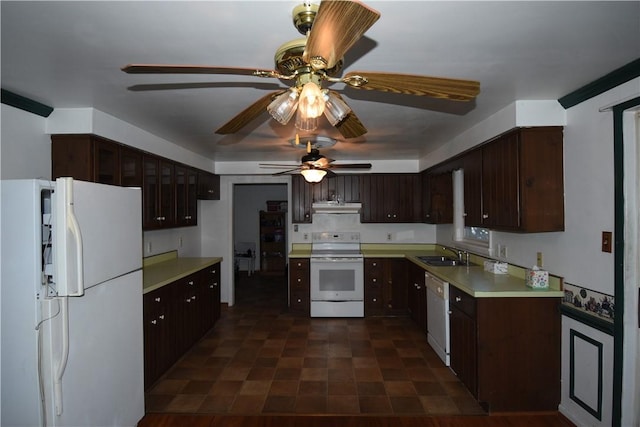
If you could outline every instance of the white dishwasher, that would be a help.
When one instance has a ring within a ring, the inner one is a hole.
[[[446,366],[450,366],[450,354],[449,333],[450,329],[449,310],[449,283],[441,280],[425,271],[425,283],[427,291],[427,336],[428,342],[445,364]]]

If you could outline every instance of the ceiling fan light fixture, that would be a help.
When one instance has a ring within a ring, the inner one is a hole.
[[[352,110],[343,100],[334,93],[325,89],[324,94],[325,106],[324,112],[325,116],[332,126],[334,126],[341,122]]]
[[[301,173],[306,181],[310,183],[316,183],[320,182],[327,173],[325,170],[317,169],[302,169]]]
[[[292,89],[278,96],[267,106],[267,110],[273,118],[283,125],[287,124],[293,116],[299,104],[298,97],[298,92],[294,87]]]
[[[301,131],[306,132],[311,132],[317,129],[318,125],[318,117],[305,117],[299,107],[296,116],[295,127]]]
[[[309,81],[303,85],[299,99],[298,108],[304,118],[317,118],[323,114],[325,107],[325,101],[320,87],[314,81]]]

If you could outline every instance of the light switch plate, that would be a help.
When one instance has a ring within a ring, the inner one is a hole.
[[[608,231],[603,231],[602,234],[602,252],[612,253],[612,232]]]

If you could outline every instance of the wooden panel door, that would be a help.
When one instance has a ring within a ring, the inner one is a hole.
[[[407,266],[408,261],[402,258],[389,258],[384,260],[384,281],[382,293],[384,314],[392,316],[397,315],[406,315],[408,310],[407,291],[407,281],[408,277]]]
[[[94,168],[94,182],[112,185],[120,185],[120,152],[118,144],[98,138],[93,138]]]
[[[176,224],[179,226],[190,226],[197,225],[197,171],[183,165],[175,165],[175,172]]]
[[[143,187],[142,153],[140,151],[122,146],[120,148],[120,185],[127,187]]]
[[[311,184],[307,183],[301,175],[292,175],[292,202],[290,207],[293,223],[312,223],[312,211],[311,213],[313,197]]]
[[[520,223],[518,189],[519,178],[518,145],[518,133],[509,133],[484,146],[482,150],[483,162],[482,189],[483,199],[483,226],[491,228],[512,229],[518,229]]]
[[[561,127],[545,127],[543,128],[520,129],[520,150],[519,154],[520,168],[519,182],[520,190],[519,200],[521,205],[520,216],[520,226],[522,231],[540,232],[549,231],[564,231],[564,192],[563,169],[563,133]]]
[[[477,149],[465,154],[462,160],[462,164],[464,180],[464,226],[483,226],[482,213],[482,171],[483,161],[482,150]]]
[[[160,192],[159,185],[159,160],[156,156],[146,155],[143,158],[143,229],[149,229],[160,228],[162,223],[159,212],[159,196]]]
[[[360,218],[362,223],[369,223],[386,222],[385,208],[384,183],[384,176],[380,174],[361,175],[361,189],[360,194],[362,205]]]
[[[159,197],[160,215],[162,218],[162,227],[171,227],[176,225],[176,214],[175,177],[175,167],[174,163],[161,159],[159,165],[159,183],[160,193]]]

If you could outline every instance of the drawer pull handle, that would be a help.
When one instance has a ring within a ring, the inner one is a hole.
[[[161,315],[160,314],[159,319],[164,320],[165,316],[166,315]]]
[[[156,302],[160,302],[161,300],[161,298],[160,297],[156,297],[155,300]]]
[[[155,325],[156,323],[157,325],[157,320],[153,319],[155,320],[151,320],[151,323]]]
[[[456,296],[455,299],[456,302],[461,302],[462,300],[462,298],[458,296]]]

